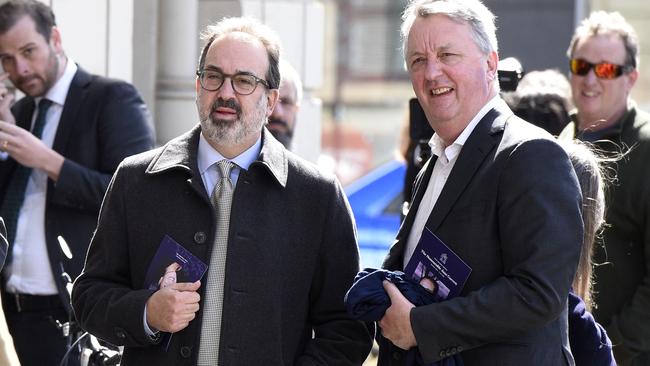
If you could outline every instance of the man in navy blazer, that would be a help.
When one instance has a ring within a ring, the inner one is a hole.
[[[493,14],[478,0],[420,0],[412,3],[406,8],[402,30],[406,64],[415,92],[435,133],[430,142],[434,154],[417,178],[411,207],[384,264],[387,269],[402,270],[408,262],[423,231],[428,228],[473,270],[458,297],[416,308],[404,298],[392,284],[383,284],[393,303],[379,323],[383,335],[400,349],[418,348],[426,364],[460,353],[465,365],[574,365],[567,338],[567,296],[577,265],[582,238],[581,196],[576,177],[567,155],[548,133],[516,117],[500,98],[497,74],[498,55]],[[380,351],[379,365],[403,365],[403,354],[393,346],[392,354]]]
[[[3,309],[22,365],[53,365],[59,363],[66,348],[66,341],[53,319],[63,322],[68,321],[69,300],[61,277],[62,268],[73,278],[80,273],[104,194],[116,166],[126,157],[153,147],[153,137],[149,114],[139,94],[130,84],[89,74],[65,55],[52,10],[39,1],[8,1],[0,7],[0,58],[5,74],[0,75],[0,157],[0,214],[4,218],[8,233],[9,253],[2,280]],[[13,98],[3,82],[8,79],[26,95],[12,106]],[[70,261],[61,253],[58,237],[67,243],[73,256]],[[39,350],[34,352],[34,336],[39,336]]]

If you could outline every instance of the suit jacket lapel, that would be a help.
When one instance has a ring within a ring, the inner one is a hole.
[[[435,232],[448,213],[466,188],[470,181],[489,153],[496,145],[498,141],[494,136],[496,132],[502,132],[506,120],[512,113],[506,105],[498,105],[486,114],[477,125],[470,135],[462,149],[447,181],[426,223],[426,227]]]
[[[52,149],[62,154],[67,143],[71,131],[80,118],[88,118],[88,116],[79,117],[78,113],[85,95],[88,91],[87,87],[93,77],[79,66],[72,80],[66,97]]]
[[[433,154],[432,156],[417,176],[415,182],[415,193],[411,200],[410,206],[408,212],[401,225],[395,240],[390,249],[389,253],[382,264],[382,268],[386,268],[392,270],[402,270],[403,255],[407,240],[422,198],[427,188],[437,157]]]

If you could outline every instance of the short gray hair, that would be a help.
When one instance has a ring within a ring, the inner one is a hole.
[[[269,85],[269,89],[279,89],[280,77],[279,63],[281,46],[277,35],[273,30],[256,19],[248,17],[233,17],[229,18],[224,18],[213,25],[208,26],[201,34],[201,38],[205,43],[200,56],[198,69],[202,70],[205,64],[205,59],[209,48],[215,39],[227,34],[237,32],[246,33],[258,39],[264,46],[268,54],[269,67],[265,78]]]
[[[616,35],[620,37],[624,44],[626,55],[625,65],[629,65],[638,69],[640,62],[639,49],[640,49],[638,37],[634,29],[619,12],[615,12],[595,11],[590,14],[588,18],[584,19],[576,29],[570,43],[567,53],[568,58],[572,58],[577,44],[581,39],[599,35]]]
[[[471,27],[473,39],[480,50],[486,55],[492,52],[498,52],[498,44],[496,35],[495,16],[480,0],[412,0],[403,12],[401,30],[403,56],[406,58],[406,51],[409,33],[413,24],[418,17],[424,18],[428,16],[437,14],[444,15],[457,22],[462,23],[468,23]]]

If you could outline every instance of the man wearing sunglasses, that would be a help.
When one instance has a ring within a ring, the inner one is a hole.
[[[591,14],[576,30],[568,50],[571,74],[570,81],[576,110],[572,115],[572,122],[563,131],[559,138],[577,138],[594,143],[601,149],[610,152],[627,152],[624,157],[610,167],[616,171],[616,183],[611,185],[607,199],[606,225],[603,234],[603,245],[597,245],[593,261],[596,265],[594,270],[595,318],[606,327],[614,346],[613,350],[619,365],[650,365],[650,255],[650,168],[650,115],[640,110],[630,98],[631,90],[639,76],[639,42],[634,30],[618,12],[608,13],[600,11]]]
[[[86,330],[114,344],[125,346],[121,365],[361,365],[372,347],[372,333],[365,324],[348,318],[342,300],[359,268],[353,217],[341,187],[334,176],[326,175],[285,149],[264,126],[278,100],[280,46],[273,32],[258,22],[244,18],[227,18],[206,30],[196,78],[196,100],[200,125],[158,149],[128,159],[120,166],[107,193],[83,273],[75,283],[72,300],[76,316]],[[142,287],[148,265],[166,234],[208,265],[207,273],[200,281],[175,283],[156,291]],[[160,333],[174,333],[169,343],[161,341]]]

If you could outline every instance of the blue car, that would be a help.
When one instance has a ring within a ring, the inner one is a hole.
[[[402,194],[406,169],[404,163],[394,160],[380,166],[366,175],[356,180],[345,188],[356,221],[360,253],[361,268],[371,267],[379,268],[395,238],[400,224],[400,215],[403,199]]]

